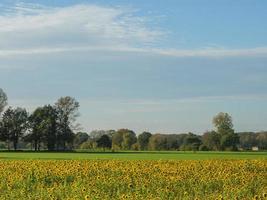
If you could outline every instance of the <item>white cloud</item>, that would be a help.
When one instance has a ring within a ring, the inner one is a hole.
[[[69,52],[111,52],[140,53],[150,55],[156,55],[176,57],[212,57],[216,58],[225,57],[244,57],[249,56],[256,57],[254,56],[267,57],[267,47],[246,49],[208,49],[186,50],[165,49],[145,48],[139,48],[127,46],[110,46],[96,45],[94,46],[81,46],[59,47],[46,47],[36,48],[16,49],[0,50],[0,56],[11,56],[24,55],[45,54],[49,54]]]
[[[49,7],[33,4],[26,4],[20,3],[13,6],[6,7],[2,7],[0,15],[0,57],[23,55],[50,54],[79,51],[88,52],[124,52],[137,53],[177,57],[207,57],[252,56],[267,56],[267,47],[244,49],[229,49],[216,47],[199,49],[188,50],[152,48],[160,39],[166,35],[162,32],[158,31],[156,27],[151,27],[147,21],[145,16],[141,17],[136,15],[132,9],[120,7],[106,7],[88,4],[57,8],[58,7]]]
[[[135,14],[132,10],[124,8],[106,7],[91,5],[76,5],[68,7],[56,8],[37,6],[25,4],[18,4],[8,9],[3,9],[9,11],[3,11],[0,15],[0,49],[14,49],[23,48],[30,49],[38,47],[54,48],[56,46],[67,47],[80,44],[89,46],[94,45],[134,44],[149,43],[154,41],[157,37],[161,35],[161,32],[150,29],[146,22],[145,18],[135,16]]]

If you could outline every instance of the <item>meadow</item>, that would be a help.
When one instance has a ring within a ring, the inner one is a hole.
[[[114,153],[108,152],[104,153],[98,152],[84,153],[86,152],[68,153],[54,153],[42,152],[38,153],[22,152],[0,152],[0,199],[22,199],[20,200],[33,199],[43,200],[50,199],[60,200],[66,199],[70,200],[125,199],[163,199],[161,200],[170,199],[200,200],[213,199],[267,199],[267,154],[263,152],[195,152],[120,152]]]
[[[30,159],[53,160],[53,159],[60,160],[81,160],[108,159],[131,160],[198,160],[221,159],[267,159],[267,152],[194,152],[172,151],[135,151],[101,152],[102,151],[94,152],[81,151],[73,152],[38,152],[12,152],[2,151],[0,154],[0,159]]]

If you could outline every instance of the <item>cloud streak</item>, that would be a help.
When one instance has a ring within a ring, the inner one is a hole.
[[[136,53],[140,53],[150,55],[157,55],[175,57],[244,57],[249,56],[253,57],[258,56],[263,57],[267,57],[267,47],[244,49],[207,49],[185,50],[168,49],[144,48],[138,48],[123,46],[119,46],[115,47],[111,46],[81,46],[79,47],[72,46],[68,47],[50,47],[34,48],[16,49],[0,50],[0,56],[4,57],[5,56],[29,55],[40,54],[49,54],[69,52],[92,52],[90,51],[99,52],[115,52]]]
[[[160,31],[155,27],[152,28],[145,16],[141,17],[136,15],[132,9],[121,7],[108,7],[84,4],[58,8],[56,7],[47,7],[39,5],[18,3],[12,6],[2,8],[0,16],[0,57],[9,57],[21,55],[52,54],[70,52],[96,52],[101,54],[102,52],[137,53],[148,55],[155,55],[177,57],[227,57],[262,56],[267,57],[267,47],[263,47],[244,49],[209,48],[185,50],[181,49],[163,49],[159,47],[155,47],[161,37],[165,37],[166,33]]]

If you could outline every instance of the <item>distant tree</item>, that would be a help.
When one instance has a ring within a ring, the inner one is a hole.
[[[88,149],[92,150],[96,148],[97,148],[97,146],[96,142],[90,139],[89,140],[82,143],[79,147],[79,149],[84,149],[88,150]]]
[[[115,133],[113,134],[112,139],[112,148],[115,149],[130,150],[132,145],[137,142],[136,134],[131,130],[127,129],[120,129]]]
[[[224,113],[222,112],[218,114],[213,118],[213,123],[216,128],[217,128],[217,132],[221,135],[230,134],[234,133],[233,126],[232,118],[228,113]]]
[[[149,139],[152,135],[152,134],[148,132],[145,132],[141,133],[139,136],[138,134],[138,138],[137,138],[139,150],[148,150],[148,147]]]
[[[210,131],[212,132],[205,132],[202,137],[202,141],[203,145],[205,145],[206,146],[208,150],[214,150],[216,151],[221,150],[221,142],[220,144],[221,139],[221,135],[215,131]]]
[[[151,136],[149,140],[149,150],[155,151],[166,150],[167,148],[167,139],[166,135],[160,134],[155,134]]]
[[[259,132],[258,134],[257,132],[256,140],[257,144],[259,148],[259,149],[263,150],[267,150],[267,132]]]
[[[112,140],[113,135],[117,132],[114,130],[107,130],[105,134],[108,135]]]
[[[28,115],[26,110],[21,108],[12,109],[10,106],[4,113],[3,115],[2,124],[2,134],[1,138],[7,141],[8,143],[8,147],[10,142],[14,142],[13,143],[14,150],[17,150],[17,147],[19,139],[24,135],[27,129],[28,125],[27,126]]]
[[[237,150],[237,145],[239,142],[239,136],[235,133],[231,133],[233,134],[228,134],[222,135],[220,145],[221,143],[221,147],[223,147],[223,150],[229,150],[234,151],[232,150]]]
[[[123,135],[124,134],[123,131],[117,131],[112,137],[112,149],[117,150],[118,150],[122,149]]]
[[[137,141],[136,135],[134,131],[126,129],[123,132],[123,139],[122,146],[123,150],[130,150],[133,144],[135,144]]]
[[[77,148],[83,143],[87,141],[89,139],[89,135],[87,133],[83,132],[79,132],[75,134],[74,141],[74,147]]]
[[[182,150],[190,150],[195,151],[199,150],[200,145],[202,144],[201,137],[196,135],[192,133],[189,133],[186,137],[183,145],[181,149]]]
[[[243,133],[238,133],[239,137],[239,141],[240,147],[247,150],[251,150],[253,146],[258,146],[256,139],[257,134],[253,132],[241,132]]]
[[[98,139],[102,136],[104,135],[108,135],[111,139],[112,137],[116,132],[115,130],[94,130],[90,132],[90,138],[96,141]]]
[[[97,147],[105,149],[104,150],[104,152],[106,148],[111,148],[112,144],[111,138],[107,135],[103,135],[95,142],[97,143]]]
[[[91,134],[89,134],[91,139],[95,141],[102,137],[102,136],[106,134],[106,131],[104,130],[94,130],[89,133]]]
[[[72,143],[74,139],[74,135],[73,130],[77,128],[78,124],[75,123],[76,119],[79,115],[78,111],[79,105],[79,103],[73,98],[68,96],[66,97],[62,97],[58,100],[56,104],[55,104],[58,116],[58,129],[57,134],[58,132],[57,139],[57,149],[61,148],[59,147],[61,146],[64,150],[66,149],[66,145],[72,145]]]
[[[137,151],[139,150],[139,146],[137,142],[135,143],[131,146],[131,148],[132,150]]]
[[[187,134],[167,134],[166,137],[167,143],[166,150],[178,150],[180,146],[184,143],[185,137],[186,139]]]
[[[234,132],[232,118],[228,113],[223,113],[221,112],[213,118],[213,123],[217,130],[217,133],[221,136],[220,143],[222,150],[226,150],[224,149],[231,150],[236,150],[237,148],[237,144],[239,143],[239,139],[238,135]]]
[[[7,104],[7,97],[4,91],[0,88],[0,116],[1,114],[2,113],[4,109]]]

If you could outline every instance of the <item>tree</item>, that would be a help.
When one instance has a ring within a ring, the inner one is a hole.
[[[166,135],[160,134],[155,134],[151,136],[149,140],[149,146],[148,144],[149,150],[156,151],[162,150],[166,150],[167,146],[167,139]]]
[[[92,130],[90,133],[90,137],[91,139],[96,141],[97,140],[102,137],[102,136],[106,134],[106,131],[104,130]]]
[[[267,150],[267,132],[260,132],[258,133],[257,134],[256,139],[258,146],[261,150]]]
[[[25,141],[33,143],[34,149],[35,151],[40,150],[40,145],[43,135],[43,124],[44,118],[42,115],[42,108],[37,108],[29,117],[29,126],[31,129],[31,133],[29,134],[25,137]]]
[[[236,150],[237,148],[237,144],[239,143],[239,139],[238,135],[234,132],[232,118],[228,113],[223,113],[221,112],[213,118],[213,123],[214,125],[217,129],[217,133],[220,135],[221,139],[220,138],[220,143],[222,150],[226,149],[231,150]]]
[[[0,116],[1,114],[2,113],[4,109],[7,104],[7,97],[4,91],[0,88]]]
[[[184,143],[181,148],[183,150],[190,150],[197,151],[202,143],[201,140],[200,136],[198,136],[192,133],[189,133],[186,137]]]
[[[130,150],[132,145],[137,141],[136,135],[132,130],[126,129],[120,129],[120,130],[113,134],[112,139],[112,147],[113,149],[117,149]]]
[[[55,109],[55,108],[50,105],[45,105],[47,106],[37,108],[32,114],[29,118],[29,122],[31,130],[30,132],[25,138],[26,141],[33,143],[35,151],[40,150],[40,146],[41,142],[45,144],[47,147],[47,149],[51,151],[55,149],[56,138],[57,132],[57,122],[56,124],[57,118],[57,113]]]
[[[111,148],[112,144],[112,142],[109,136],[107,135],[103,135],[95,142],[97,143],[97,147],[103,148],[105,152],[105,148]]]
[[[205,145],[208,149],[209,150],[213,150],[217,151],[221,149],[220,140],[221,140],[221,136],[215,131],[210,131],[212,132],[205,132],[202,137],[202,141],[203,145]]]
[[[145,132],[141,133],[138,137],[137,142],[138,140],[138,144],[139,150],[147,150],[148,148],[149,139],[152,135],[152,134],[148,132]]]
[[[246,150],[251,150],[253,146],[258,146],[256,139],[257,134],[252,132],[241,132],[243,133],[238,133],[239,137],[239,141],[240,147]]]
[[[133,144],[135,144],[137,142],[136,133],[135,135],[134,131],[126,129],[125,129],[123,133],[123,137],[122,148],[125,150],[130,150]]]
[[[123,131],[118,131],[113,135],[112,140],[112,149],[117,150],[118,150],[122,149],[123,135]]]
[[[76,119],[79,115],[78,111],[79,105],[79,103],[73,98],[68,96],[66,97],[62,97],[58,100],[56,104],[56,108],[58,115],[58,127],[57,144],[57,148],[58,150],[61,146],[65,151],[67,144],[71,145],[73,141],[74,137],[74,135],[73,130],[77,128],[78,124],[75,123]]]
[[[220,145],[221,143],[221,147],[223,147],[223,150],[229,150],[233,151],[234,149],[236,152],[237,148],[237,144],[239,143],[239,136],[235,133],[231,133],[233,134],[228,134],[222,135]]]
[[[14,150],[17,150],[17,145],[20,138],[24,135],[26,131],[28,126],[27,127],[28,114],[26,110],[21,108],[12,109],[10,106],[4,113],[3,115],[2,124],[2,130],[3,136],[2,134],[2,139],[5,139],[8,143],[13,142]]]
[[[216,128],[217,128],[217,132],[222,135],[228,134],[232,134],[234,132],[233,127],[232,117],[227,113],[224,113],[222,112],[218,114],[213,118],[213,123]]]
[[[77,132],[79,133],[75,134],[74,141],[74,146],[75,148],[79,148],[80,145],[85,142],[89,139],[89,135],[87,133],[83,132]]]

